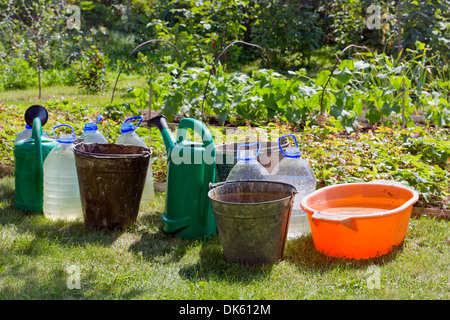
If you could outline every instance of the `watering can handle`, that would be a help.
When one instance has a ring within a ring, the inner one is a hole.
[[[43,162],[42,145],[41,141],[42,131],[41,121],[40,119],[36,117],[33,121],[32,132],[32,138],[34,139],[35,145],[35,159],[38,164],[37,168],[38,170],[39,175],[43,174]]]
[[[178,143],[186,139],[186,135],[187,129],[191,129],[202,137],[203,145],[205,151],[203,155],[203,159],[205,162],[205,172],[204,176],[205,181],[211,182],[215,180],[215,168],[216,160],[214,142],[211,134],[207,127],[201,122],[195,119],[189,118],[183,118],[180,122],[177,131],[177,141]],[[203,184],[201,196],[200,203],[204,203],[203,211],[203,215],[201,220],[204,226],[207,224],[207,220],[209,208],[210,201],[207,195],[207,190],[203,190],[203,188],[208,188],[208,185]]]
[[[180,141],[186,140],[186,135],[187,129],[191,129],[198,134],[199,134],[202,139],[205,148],[206,147],[214,142],[211,133],[203,123],[195,119],[189,118],[183,118],[180,122],[177,131],[177,142],[182,142]]]
[[[279,136],[278,142],[280,150],[284,157],[285,156],[286,156],[284,151],[281,145],[281,139],[283,138],[292,137],[294,140],[296,146],[298,149],[298,144],[296,138],[293,134],[287,134],[289,135],[284,135],[280,137]]]

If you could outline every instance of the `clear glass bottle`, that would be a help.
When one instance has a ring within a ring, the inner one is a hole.
[[[236,157],[238,161],[229,173],[226,180],[228,181],[239,180],[269,180],[269,173],[257,160],[260,150],[260,145],[257,141],[257,143],[240,145],[237,150]],[[253,149],[240,150],[241,147],[249,148],[254,145],[258,146],[257,152]]]
[[[298,192],[295,196],[288,231],[288,238],[291,239],[310,233],[310,227],[307,214],[300,208],[300,203],[304,196],[316,190],[316,178],[308,162],[301,158],[301,153],[294,135],[286,135],[279,138],[279,142],[284,137],[293,137],[295,142],[296,147],[287,147],[286,150],[283,150],[280,143],[280,149],[284,157],[277,165],[272,172],[270,179],[274,181],[278,181],[288,183],[293,185],[297,188]]]
[[[84,130],[80,138],[81,139],[83,139],[84,143],[97,143],[104,144],[108,143],[108,142],[102,133],[98,130],[98,126],[97,124],[104,118],[101,114],[97,119],[97,121],[93,123],[86,123],[84,127]]]
[[[148,148],[145,142],[136,134],[135,130],[141,123],[143,119],[139,116],[127,119],[121,126],[121,134],[118,138],[116,143],[126,145],[133,145]],[[152,172],[151,159],[150,158],[146,179],[142,196],[141,200],[141,204],[149,204],[153,203],[155,199],[155,195],[153,181]],[[137,119],[141,120],[136,127],[132,121]]]
[[[79,218],[83,218],[83,215],[76,168],[74,152],[73,154],[74,143],[76,139],[73,128],[65,124],[54,127],[53,132],[58,143],[49,154],[44,161],[43,176],[44,185],[43,192],[43,212],[45,217],[51,219],[59,219],[74,220]],[[66,126],[72,129],[72,134],[68,134],[62,133],[58,138],[55,132],[56,129],[63,126]]]

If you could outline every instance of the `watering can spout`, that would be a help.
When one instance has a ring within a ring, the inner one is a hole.
[[[175,138],[170,130],[166,120],[166,117],[163,115],[158,115],[148,120],[148,125],[151,126],[157,127],[160,131],[166,148],[167,153],[169,156],[171,150],[174,146],[175,142]]]

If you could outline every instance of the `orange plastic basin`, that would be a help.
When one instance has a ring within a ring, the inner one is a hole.
[[[316,249],[329,256],[345,258],[365,259],[382,255],[391,251],[393,247],[401,244],[405,238],[411,214],[413,204],[418,200],[418,193],[407,188],[394,185],[367,183],[352,183],[348,184],[336,185],[322,188],[304,197],[301,203],[301,207],[308,215],[312,236]]]

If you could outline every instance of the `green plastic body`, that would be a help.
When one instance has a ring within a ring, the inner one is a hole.
[[[169,129],[164,127],[161,131],[167,149],[168,161],[166,195],[165,211],[163,215],[163,230],[167,233],[171,233],[177,237],[190,239],[203,238],[214,235],[218,232],[211,202],[207,195],[209,190],[209,184],[215,182],[215,150],[212,137],[208,129],[199,121],[189,118],[181,119],[177,132],[176,141]],[[186,140],[186,129],[191,129],[202,137],[202,143]]]
[[[42,137],[42,130],[40,118],[35,118],[33,122],[32,133],[32,138],[23,140],[17,142],[14,147],[14,153],[15,167],[14,171],[15,181],[15,205],[17,209],[39,212],[43,211],[43,164],[47,156],[57,144],[56,140],[50,138]]]

